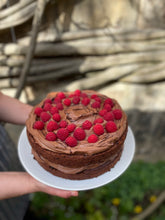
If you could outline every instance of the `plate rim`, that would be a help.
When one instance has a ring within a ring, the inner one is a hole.
[[[82,180],[71,180],[56,176],[47,171],[42,167],[40,165],[36,160],[35,161],[31,152],[31,146],[28,140],[26,130],[26,126],[25,126],[22,131],[19,138],[18,143],[18,153],[19,159],[21,163],[24,168],[32,177],[46,185],[51,187],[60,189],[65,190],[74,190],[78,191],[89,190],[100,187],[109,183],[110,183],[122,175],[127,169],[130,165],[134,157],[135,151],[135,138],[132,129],[128,125],[128,130],[126,138],[124,145],[127,144],[128,138],[131,138],[131,142],[132,146],[131,156],[125,165],[123,170],[116,175],[115,174],[113,178],[109,179],[108,180],[108,175],[110,175],[120,164],[122,160],[123,156],[123,155],[128,147],[126,147],[125,146],[120,159],[110,171],[105,172],[105,173],[93,178]],[[21,144],[23,140],[23,139],[25,135],[25,145],[27,141],[27,146],[25,146],[25,149],[31,154],[27,156],[32,160],[32,164],[35,164],[36,167],[45,174],[60,183],[60,181],[64,182],[64,185],[62,186],[56,183],[54,184],[50,183],[50,181],[47,181],[35,175],[33,171],[31,171],[31,167],[29,170],[29,166],[27,162],[23,159],[24,155],[22,155],[23,153],[23,145]],[[86,184],[92,181],[96,183],[98,179],[99,180],[98,184],[92,185]],[[107,179],[106,180],[106,181],[101,182],[99,181],[103,178]],[[70,186],[71,187],[66,186],[69,182]],[[79,185],[83,185],[83,187],[79,187]]]

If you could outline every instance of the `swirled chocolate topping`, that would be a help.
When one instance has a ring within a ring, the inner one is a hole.
[[[66,154],[74,154],[93,155],[105,151],[110,148],[120,139],[127,127],[127,117],[117,101],[106,96],[90,90],[85,90],[83,91],[77,90],[74,92],[55,92],[49,93],[43,101],[33,108],[26,123],[27,129],[28,131],[33,137],[34,142],[38,144],[42,148],[54,152]]]

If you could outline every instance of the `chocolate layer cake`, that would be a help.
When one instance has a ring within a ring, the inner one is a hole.
[[[55,92],[49,93],[43,101],[33,108],[26,123],[27,131],[27,135],[32,148],[32,153],[34,157],[43,168],[55,175],[58,176],[69,179],[86,179],[96,177],[110,170],[117,162],[121,156],[127,132],[127,116],[120,106],[117,101],[106,96],[90,90],[85,90],[83,91],[77,90],[73,92]]]

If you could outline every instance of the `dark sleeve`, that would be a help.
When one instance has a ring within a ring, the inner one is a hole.
[[[23,171],[23,169],[19,161],[17,153],[17,149],[6,131],[2,125],[0,125],[0,172],[7,171]],[[13,219],[19,220],[23,220],[25,214],[29,203],[29,197],[30,196],[27,195],[19,197],[4,200],[0,200],[0,220],[15,220]]]

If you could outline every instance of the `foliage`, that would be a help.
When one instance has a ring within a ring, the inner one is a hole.
[[[132,163],[125,173],[116,180],[102,187],[95,189],[87,191],[79,192],[79,197],[73,197],[68,199],[64,199],[47,195],[42,193],[36,193],[33,198],[30,209],[31,212],[35,213],[36,219],[43,219],[51,220],[56,219],[63,220],[67,219],[72,220],[108,220],[117,216],[121,220],[126,220],[141,211],[149,205],[151,201],[150,197],[155,198],[157,197],[155,196],[165,189],[165,178],[162,178],[162,176],[165,172],[165,162],[159,162],[154,164],[139,161]],[[160,207],[159,210],[159,214],[160,220],[165,218],[165,213],[164,209]],[[151,220],[156,220],[158,216],[157,217],[153,215]]]

